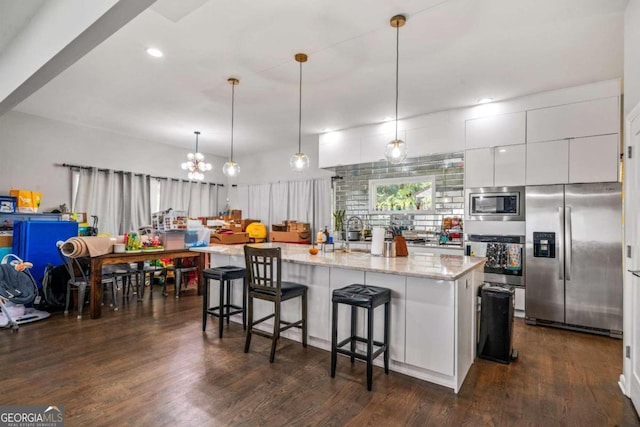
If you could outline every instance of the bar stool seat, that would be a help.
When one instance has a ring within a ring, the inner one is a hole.
[[[228,265],[219,267],[204,269],[203,274],[205,285],[203,288],[203,315],[202,330],[205,331],[208,315],[219,317],[219,337],[223,338],[223,331],[224,319],[226,318],[228,325],[230,316],[234,314],[242,313],[243,330],[246,329],[246,301],[247,297],[246,268]],[[242,286],[242,306],[235,305],[231,303],[231,285],[233,280],[243,279]],[[209,296],[210,280],[217,280],[220,282],[219,291],[219,305],[214,307],[209,307]]]
[[[367,390],[372,390],[373,360],[384,352],[384,366],[385,374],[388,374],[389,362],[389,349],[390,299],[391,293],[390,289],[360,284],[353,284],[342,288],[334,290],[332,296],[333,311],[332,316],[331,372],[331,378],[335,377],[338,353],[349,356],[353,364],[357,358],[367,362]],[[338,304],[351,305],[351,332],[349,337],[339,342],[337,341],[338,319]],[[384,304],[384,327],[383,342],[375,341],[373,335],[373,328],[374,308]],[[358,306],[367,310],[367,334],[366,338],[357,335],[357,310]],[[356,342],[363,342],[368,346],[365,354],[356,351]],[[349,348],[341,348],[349,344]],[[378,347],[374,352],[373,346]]]

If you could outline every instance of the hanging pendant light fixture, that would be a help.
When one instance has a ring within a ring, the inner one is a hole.
[[[297,172],[301,172],[309,168],[309,159],[306,155],[301,152],[301,122],[302,100],[302,63],[306,62],[308,58],[306,54],[302,53],[295,54],[295,60],[300,63],[300,69],[299,92],[300,93],[299,100],[299,124],[298,147],[298,152],[294,154],[290,157],[290,166],[292,170]]]
[[[396,40],[396,75],[395,98],[395,139],[387,143],[385,150],[385,157],[391,164],[400,164],[407,156],[407,148],[406,143],[398,138],[398,86],[399,64],[399,28],[405,25],[406,21],[406,17],[402,15],[397,15],[391,18],[390,23],[392,27],[396,28],[397,35]]]
[[[240,171],[240,167],[238,163],[233,160],[233,138],[234,116],[234,108],[235,86],[239,84],[239,80],[235,78],[229,78],[228,81],[232,86],[231,121],[231,143],[230,160],[224,164],[223,169],[222,169],[225,176],[232,177],[237,176]]]
[[[212,170],[212,164],[204,162],[204,155],[198,151],[198,138],[201,132],[197,131],[193,131],[196,136],[196,148],[195,153],[188,153],[187,157],[188,161],[181,164],[181,169],[189,171],[188,178],[192,180],[204,180],[204,172]]]

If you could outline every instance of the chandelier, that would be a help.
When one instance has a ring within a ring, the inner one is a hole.
[[[302,101],[302,63],[306,62],[308,58],[306,54],[302,53],[298,53],[294,57],[296,61],[300,63],[299,95],[299,124],[298,147],[298,152],[293,154],[290,158],[290,166],[293,171],[297,172],[301,172],[309,168],[309,158],[305,154],[301,152],[301,123]]]
[[[184,170],[188,170],[188,178],[192,180],[204,180],[204,172],[212,170],[212,164],[204,162],[204,155],[198,152],[198,139],[200,132],[198,131],[193,131],[196,136],[196,146],[195,153],[188,153],[187,157],[188,161],[181,164],[181,168]]]
[[[388,161],[393,164],[400,164],[407,156],[407,147],[406,143],[398,138],[398,93],[399,47],[399,28],[406,23],[406,18],[402,15],[397,15],[391,18],[390,23],[392,27],[396,28],[396,75],[395,98],[395,139],[387,143],[385,150],[385,156]]]

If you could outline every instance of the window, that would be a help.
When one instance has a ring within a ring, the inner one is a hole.
[[[381,179],[369,181],[369,208],[371,213],[435,213],[435,176],[426,176],[399,178]]]

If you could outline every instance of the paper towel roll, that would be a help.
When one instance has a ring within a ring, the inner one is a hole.
[[[374,227],[372,232],[371,255],[379,256],[383,256],[384,242],[386,232],[384,228],[380,227]]]

